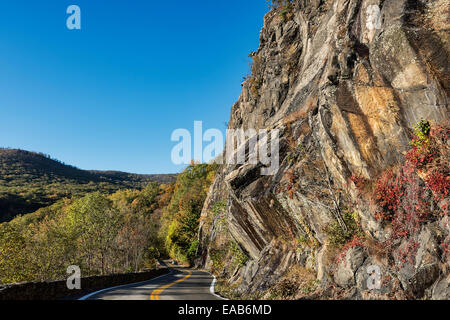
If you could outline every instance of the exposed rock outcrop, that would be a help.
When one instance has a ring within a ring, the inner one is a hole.
[[[390,229],[374,217],[372,202],[360,195],[350,177],[356,176],[369,180],[376,179],[382,171],[400,165],[409,147],[413,127],[421,118],[437,124],[448,120],[449,77],[449,0],[432,0],[296,0],[287,12],[275,9],[267,13],[260,37],[260,48],[253,55],[252,75],[244,82],[241,96],[231,110],[229,129],[280,129],[280,169],[272,176],[260,175],[261,164],[224,165],[210,192],[203,211],[200,235],[199,264],[214,270],[233,292],[251,297],[270,298],[265,292],[278,283],[296,265],[315,271],[317,280],[303,294],[312,298],[380,299],[423,298],[443,299],[449,297],[448,262],[443,260],[440,244],[449,234],[448,223],[433,220],[416,233],[418,246],[414,263],[403,266],[394,255],[389,257],[375,254],[376,250],[352,248],[346,252],[338,264],[328,230],[335,221],[343,226],[341,210],[349,209],[357,213],[357,219],[364,236],[372,242],[381,243],[389,237]],[[368,288],[371,274],[367,272],[370,266],[378,266],[382,283],[375,289]],[[237,262],[236,253],[227,248],[229,241],[239,244],[240,254],[248,257]],[[226,209],[212,213],[212,208],[219,202],[226,204]]]

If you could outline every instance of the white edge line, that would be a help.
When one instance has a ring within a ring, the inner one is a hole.
[[[213,276],[213,280],[210,287],[210,293],[215,296],[223,300],[230,300],[228,299],[223,297],[215,293],[215,284],[217,281],[216,277],[212,274],[211,275]]]
[[[173,271],[174,270],[170,269],[170,273],[165,274],[152,279],[136,283],[125,284],[123,285],[107,288],[91,293],[80,298],[77,300],[86,300],[91,297],[104,292],[117,289],[124,287],[137,285],[147,283],[169,275],[173,273]]]

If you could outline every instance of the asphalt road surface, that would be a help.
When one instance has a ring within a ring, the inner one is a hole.
[[[149,281],[136,284],[132,284],[104,290],[98,292],[81,298],[81,300],[222,300],[219,296],[213,295],[210,290],[214,278],[209,273],[201,271],[178,268],[176,269],[171,269],[171,273],[166,275],[161,276]]]

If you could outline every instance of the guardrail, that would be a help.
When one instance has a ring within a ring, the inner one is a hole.
[[[96,276],[81,278],[81,289],[77,290],[68,290],[66,280],[43,282],[30,282],[4,285],[0,285],[0,301],[31,300],[51,300],[70,299],[70,297],[75,297],[85,295],[95,291],[111,287],[146,281],[171,272],[168,268],[159,268],[148,271],[136,273],[118,274],[100,276]]]

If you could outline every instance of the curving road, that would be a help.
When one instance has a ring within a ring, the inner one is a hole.
[[[149,281],[102,290],[88,295],[79,300],[222,300],[219,296],[212,294],[211,290],[211,286],[214,279],[208,272],[178,268],[176,269],[171,269],[171,273],[161,276]]]

